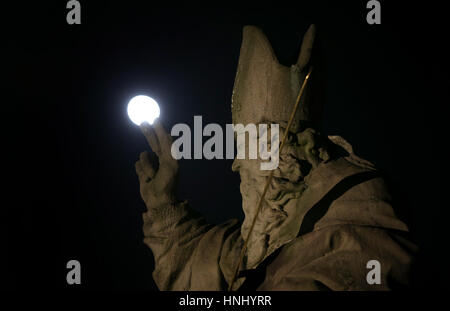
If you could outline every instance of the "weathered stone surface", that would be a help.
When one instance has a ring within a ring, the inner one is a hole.
[[[397,218],[391,205],[391,198],[383,180],[373,164],[355,155],[350,144],[339,136],[323,136],[313,127],[307,126],[315,123],[313,111],[315,102],[306,97],[296,119],[298,126],[291,129],[287,144],[280,155],[280,165],[276,170],[248,245],[240,275],[232,289],[289,290],[384,290],[408,285],[415,246],[405,238],[408,227]],[[151,147],[159,157],[160,164],[157,172],[151,165],[147,154],[143,153],[136,165],[141,187],[141,195],[149,211],[143,214],[145,243],[152,249],[155,260],[154,279],[160,290],[225,290],[230,282],[244,241],[254,216],[257,202],[270,172],[259,170],[259,160],[235,160],[232,169],[240,174],[245,219],[242,227],[235,219],[216,226],[208,224],[203,217],[190,208],[187,202],[180,202],[173,196],[173,186],[178,167],[177,163],[170,155],[171,138],[157,121],[152,129],[148,124],[141,126]],[[295,87],[308,65],[315,30],[312,26],[305,36],[297,65],[291,69],[279,65],[264,34],[256,27],[245,27],[241,53],[233,98],[233,121],[241,123],[280,122],[280,137],[285,132],[285,125],[294,104]],[[371,259],[381,263],[381,284],[368,284],[366,277],[368,270],[366,266]],[[300,75],[297,82],[292,71]]]

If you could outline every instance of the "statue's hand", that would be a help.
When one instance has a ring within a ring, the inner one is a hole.
[[[175,202],[174,191],[174,184],[178,169],[178,162],[172,157],[171,152],[172,138],[165,130],[159,120],[155,120],[153,127],[146,123],[141,124],[141,129],[151,148],[158,157],[159,163],[159,167],[157,172],[151,162],[147,151],[142,152],[139,159],[135,165],[136,171],[139,178],[141,195],[150,213],[157,210],[162,207]]]

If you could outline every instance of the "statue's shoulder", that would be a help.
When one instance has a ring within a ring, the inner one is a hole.
[[[389,189],[382,173],[377,170],[374,164],[355,155],[352,147],[346,140],[339,136],[328,136],[331,142],[345,152],[327,163],[323,163],[312,173],[309,183],[310,191],[306,192],[313,199],[309,200],[313,203],[304,218],[303,222],[310,225],[308,231],[312,230],[312,225],[316,229],[339,225],[346,225],[369,226],[404,231],[408,231],[407,226],[397,218],[392,206],[392,199]]]
[[[337,135],[328,136],[328,138],[332,144],[339,148],[347,154],[343,158],[349,163],[364,170],[372,171],[376,170],[375,165],[371,162],[360,157],[355,154],[352,145],[346,140],[342,137]]]

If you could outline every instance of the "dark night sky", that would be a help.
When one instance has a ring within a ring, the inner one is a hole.
[[[65,0],[57,5],[42,2],[4,11],[2,52],[7,74],[6,94],[14,96],[13,113],[24,117],[10,136],[14,151],[9,180],[13,197],[8,210],[8,269],[12,285],[29,288],[36,285],[25,280],[38,277],[42,288],[65,288],[65,264],[70,259],[79,259],[83,270],[82,288],[97,289],[155,289],[151,276],[153,261],[151,252],[142,242],[142,223],[139,215],[144,209],[133,165],[147,145],[138,128],[129,121],[125,108],[130,97],[143,93],[153,97],[161,104],[161,118],[167,129],[180,122],[193,124],[193,115],[202,115],[204,123],[231,123],[230,101],[241,41],[243,25],[252,24],[261,27],[268,36],[281,63],[289,65],[295,62],[303,34],[311,22],[317,24],[326,68],[326,93],[324,133],[341,135],[352,143],[357,154],[373,162],[388,176],[397,197],[399,214],[410,226],[413,239],[421,246],[424,265],[417,274],[419,287],[439,279],[439,265],[444,262],[440,246],[442,242],[439,220],[441,216],[440,177],[443,163],[441,109],[448,84],[448,70],[444,67],[442,47],[448,36],[437,15],[439,8],[405,7],[382,1],[382,24],[369,26],[365,21],[366,1],[333,1],[299,1],[298,7],[275,8],[262,6],[245,8],[197,8],[185,6],[158,8],[146,2],[82,1],[82,26],[68,26],[65,21]],[[179,195],[214,223],[242,217],[238,175],[231,172],[231,160],[182,160],[180,164]],[[15,121],[6,114],[3,123]]]

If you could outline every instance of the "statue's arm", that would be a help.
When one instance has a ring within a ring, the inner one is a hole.
[[[219,264],[224,243],[231,233],[238,229],[237,222],[232,221],[216,226],[208,224],[202,216],[190,208],[186,201],[165,207],[159,214],[148,219],[144,214],[144,243],[152,249],[155,262],[155,268],[153,275],[155,282],[160,290],[224,290],[226,287]]]
[[[238,230],[235,221],[216,226],[208,224],[202,216],[191,209],[186,202],[179,202],[174,195],[174,183],[178,168],[178,164],[171,154],[171,137],[157,120],[152,127],[147,123],[140,126],[150,146],[158,157],[159,163],[159,169],[155,169],[150,160],[147,152],[141,153],[140,158],[136,163],[136,171],[139,178],[141,196],[148,210],[143,214],[143,221],[144,243],[152,249],[155,261],[154,280],[160,290],[222,290],[225,286],[219,264],[224,242],[232,232]]]

